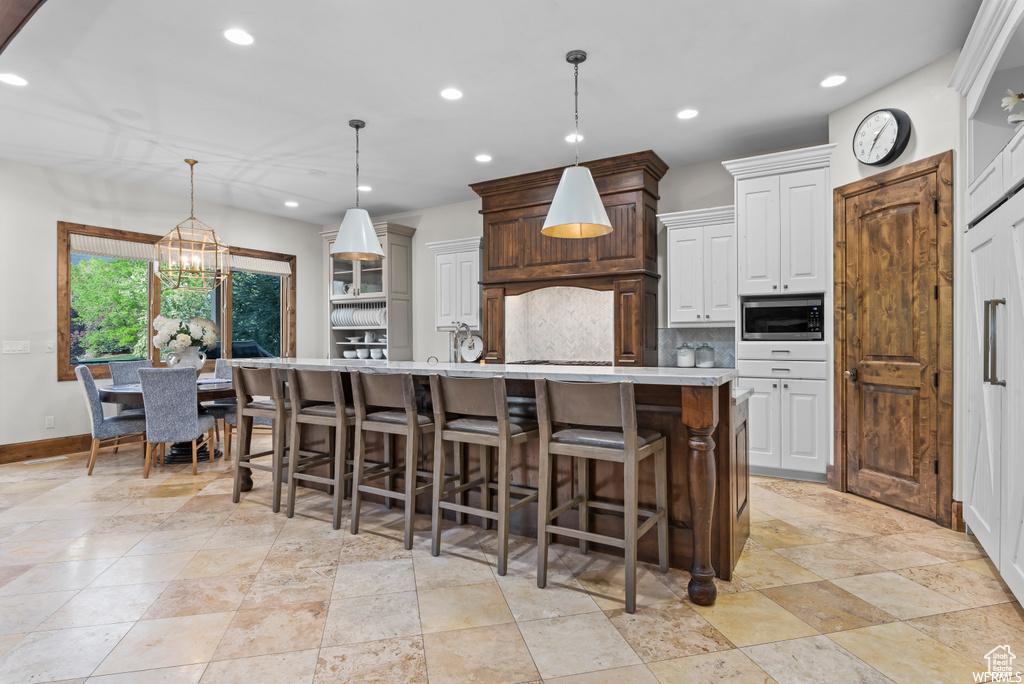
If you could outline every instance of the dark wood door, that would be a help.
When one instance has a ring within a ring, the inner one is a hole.
[[[846,344],[835,353],[843,360],[836,383],[843,383],[845,391],[846,470],[848,491],[929,518],[936,519],[938,471],[939,271],[939,174],[935,171],[883,185],[845,199],[846,275],[837,273],[837,280],[845,277],[845,319],[838,321]]]

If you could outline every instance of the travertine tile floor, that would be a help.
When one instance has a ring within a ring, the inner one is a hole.
[[[402,549],[400,511],[368,506],[360,536],[330,530],[327,499],[308,493],[300,498],[295,519],[272,513],[265,475],[237,506],[231,502],[231,462],[204,465],[196,478],[187,466],[157,468],[148,480],[141,479],[141,451],[135,447],[101,454],[93,477],[86,477],[83,454],[50,463],[0,465],[0,682],[434,682],[969,682],[986,668],[983,655],[1000,643],[1024,652],[1024,614],[973,539],[857,497],[832,492],[819,485],[752,477],[753,531],[732,583],[722,583],[715,607],[696,607],[686,600],[687,572],[641,569],[637,613],[623,612],[621,560],[598,554],[580,556],[575,548],[554,546],[548,589],[535,588],[533,541],[515,537],[508,576],[495,575],[495,535],[470,525],[446,529],[443,556],[430,557],[427,517],[421,517],[415,549]]]

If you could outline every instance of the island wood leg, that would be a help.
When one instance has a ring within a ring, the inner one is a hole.
[[[717,387],[684,387],[682,391],[682,421],[689,433],[688,485],[691,511],[693,542],[693,558],[690,570],[691,579],[688,585],[688,596],[696,605],[713,605],[717,596],[717,589],[713,581],[715,574],[711,559],[712,520],[714,511],[716,472],[713,433],[719,421]]]

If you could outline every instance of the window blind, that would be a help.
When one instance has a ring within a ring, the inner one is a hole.
[[[148,262],[154,259],[154,245],[150,243],[114,239],[71,233],[70,238],[70,250],[73,254],[144,261]]]
[[[292,271],[288,262],[259,258],[235,255],[230,255],[231,270],[236,271],[241,271],[271,275],[282,276],[290,276]]]

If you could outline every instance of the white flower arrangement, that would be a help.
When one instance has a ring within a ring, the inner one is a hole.
[[[153,343],[155,347],[163,351],[174,352],[180,352],[191,346],[203,347],[209,349],[215,347],[219,334],[219,330],[215,323],[207,319],[195,317],[186,321],[180,318],[169,318],[159,314],[153,321],[153,326],[156,331],[153,337]]]
[[[1006,94],[1002,99],[1002,108],[1010,113],[1019,102],[1024,101],[1024,93],[1016,93],[1012,90],[1008,89]],[[1018,124],[1024,121],[1024,112],[1011,113],[1006,120],[1010,124]]]

